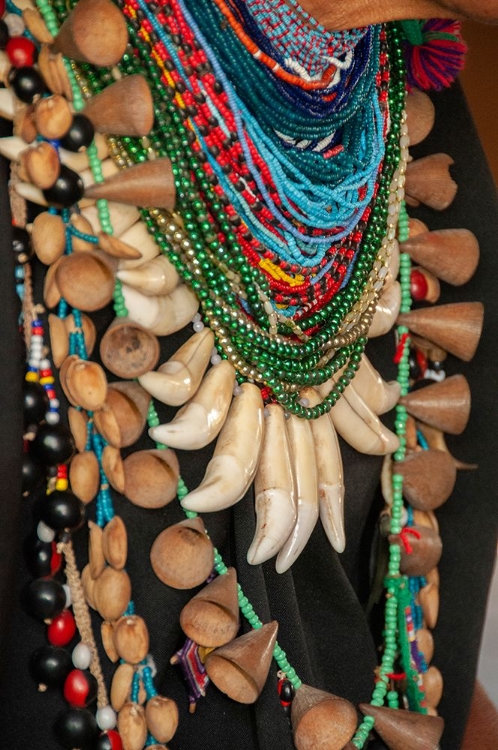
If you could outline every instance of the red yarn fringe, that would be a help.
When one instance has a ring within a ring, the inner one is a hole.
[[[422,22],[408,22],[410,25],[420,23],[420,41],[413,43],[414,33],[405,33],[407,39],[405,43],[405,49],[407,69],[407,84],[412,88],[440,90],[451,85],[464,66],[467,49],[461,35],[461,23],[446,19],[430,19]]]

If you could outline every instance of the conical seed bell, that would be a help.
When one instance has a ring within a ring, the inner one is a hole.
[[[215,648],[225,645],[235,637],[239,628],[239,614],[236,570],[230,567],[227,573],[218,576],[196,595],[183,609],[180,615],[180,625],[185,634],[198,645],[210,648]]]
[[[248,633],[213,651],[207,656],[205,664],[208,675],[212,682],[223,692],[237,702],[248,704],[254,703],[261,693],[267,678],[271,663],[276,640],[278,624],[274,621]]]
[[[376,707],[369,704],[360,704],[359,708],[364,715],[373,717],[375,721],[375,729],[390,750],[436,750],[444,728],[444,720],[440,717],[435,717],[401,709],[394,709],[382,707]]]
[[[292,704],[291,719],[294,741],[297,750],[342,750],[353,736],[357,726],[357,715],[354,706],[347,701],[329,693],[303,684],[297,691]]]
[[[80,0],[62,25],[50,48],[80,62],[87,62],[104,68],[118,63],[125,51],[128,40],[128,36],[125,19],[118,8],[109,0]]]
[[[399,403],[405,407],[409,413],[418,420],[449,434],[459,434],[465,429],[470,413],[470,391],[467,380],[461,375],[454,375],[444,380],[411,392],[401,398]]]
[[[168,158],[164,157],[155,160],[136,164],[103,181],[92,185],[85,190],[85,197],[97,200],[102,198],[134,206],[164,208],[171,211],[175,204],[175,188],[171,164]]]
[[[144,77],[140,75],[130,75],[116,82],[88,100],[83,113],[92,123],[96,131],[116,135],[140,137],[146,136],[152,128],[154,117],[152,96],[148,85]],[[125,101],[127,106],[122,106]]]
[[[436,210],[444,210],[452,203],[457,191],[457,185],[450,175],[449,168],[454,162],[451,157],[443,153],[436,153],[410,162],[407,166],[405,188],[407,202],[411,205],[416,205],[420,202]]]
[[[409,312],[400,314],[397,321],[398,325],[406,325],[411,332],[425,338],[454,355],[465,361],[470,361],[474,355],[481,335],[483,320],[483,305],[478,302],[464,302],[417,309]]]
[[[401,247],[402,251],[408,253],[413,260],[436,275],[442,280],[457,286],[464,284],[471,278],[476,269],[479,258],[479,246],[475,235],[467,229],[445,229],[420,233],[412,237],[411,232],[409,239],[402,243]]]
[[[422,510],[433,510],[441,506],[450,496],[456,481],[456,466],[450,454],[441,450],[430,449],[408,454],[405,460],[396,464],[395,472],[403,476],[403,494],[412,507]]]

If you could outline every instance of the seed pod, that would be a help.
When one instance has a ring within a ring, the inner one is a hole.
[[[114,642],[118,655],[125,661],[131,664],[137,664],[146,657],[149,650],[149,635],[144,619],[136,615],[132,615],[121,618],[114,626]]]
[[[37,187],[43,190],[52,187],[58,178],[60,170],[60,161],[56,149],[49,143],[44,141],[31,148],[26,150],[21,156],[21,166],[25,171],[27,177],[27,181],[31,182]]]
[[[178,523],[162,531],[153,543],[151,550],[151,563],[156,576],[164,583],[178,589],[187,589],[201,584],[207,579],[213,568],[213,546],[206,534],[203,522],[200,518],[196,517]]]
[[[87,419],[83,411],[79,410],[74,407],[70,407],[68,411],[68,416],[69,426],[74,439],[77,450],[81,452],[85,450],[87,441]],[[53,317],[59,320],[56,315]]]
[[[95,581],[101,574],[105,567],[106,563],[103,550],[102,539],[103,533],[101,527],[92,521],[88,521],[89,533],[89,567],[91,576]]]
[[[131,584],[128,574],[122,570],[116,570],[111,567],[107,567],[100,576],[95,583],[94,592],[96,607],[100,614],[104,619],[112,621],[117,619],[125,612],[131,597]]]
[[[147,735],[147,727],[145,717],[145,713],[142,707],[136,703],[128,702],[120,710],[118,716],[118,729],[123,745],[123,750],[142,750],[146,741]]]
[[[110,661],[114,663],[118,661],[119,657],[114,644],[114,627],[113,623],[104,620],[101,625],[101,638],[104,649]]]
[[[98,363],[84,360],[77,358],[69,363],[65,373],[66,387],[70,394],[75,405],[79,406],[89,411],[96,411],[102,407],[106,399],[107,393],[107,380],[103,369]]]
[[[125,525],[122,519],[118,516],[114,516],[111,521],[108,522],[103,531],[103,537],[102,541],[103,549],[103,553],[108,563],[114,568],[119,570],[125,567],[127,556],[127,533]]]
[[[90,567],[88,563],[83,569],[81,573],[81,580],[84,596],[87,603],[92,609],[96,609],[95,596],[94,591],[95,585],[95,581],[92,577],[90,571]]]
[[[172,700],[168,698],[160,696],[156,696],[148,701],[145,708],[145,714],[148,729],[152,736],[160,742],[167,742],[172,739],[176,731],[178,724],[178,709],[176,703]]]
[[[69,469],[69,480],[73,491],[80,500],[86,504],[90,503],[97,495],[100,483],[100,474],[98,461],[96,455],[91,451],[84,451],[75,455],[71,461]]]
[[[121,663],[117,668],[112,679],[110,694],[111,705],[116,712],[119,712],[127,701],[130,695],[135,669],[131,664]]]
[[[42,212],[36,216],[33,223],[31,233],[31,237],[34,250],[40,261],[46,265],[50,265],[64,254],[66,243],[65,226],[60,216],[46,212]]]
[[[108,444],[104,449],[102,456],[102,466],[111,486],[120,493],[124,492],[125,483],[123,463],[119,449]]]
[[[65,135],[69,129],[72,121],[72,114],[67,100],[60,94],[40,99],[35,106],[34,113],[34,120],[39,134],[48,140],[54,140],[59,139]]]

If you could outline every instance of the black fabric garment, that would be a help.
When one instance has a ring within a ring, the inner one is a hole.
[[[441,215],[429,210],[413,211],[433,228],[468,227],[478,236],[483,257],[477,274],[465,288],[456,290],[444,285],[441,301],[482,300],[486,306],[484,333],[478,353],[469,365],[448,357],[447,373],[462,372],[468,378],[474,398],[470,423],[463,436],[447,440],[452,452],[462,460],[479,462],[478,472],[460,472],[453,497],[437,512],[444,544],[441,572],[441,612],[435,635],[434,663],[443,673],[446,688],[440,710],[446,721],[441,750],[459,750],[472,692],[488,585],[495,554],[497,517],[495,489],[497,484],[496,429],[498,422],[495,389],[498,361],[493,333],[498,321],[495,286],[498,275],[498,260],[495,248],[498,226],[494,188],[459,87],[437,95],[437,122],[431,137],[414,152],[418,155],[446,150],[456,161],[452,171],[460,187],[454,204]],[[206,527],[227,565],[235,565],[243,590],[264,622],[276,619],[279,623],[279,642],[303,681],[355,702],[369,702],[378,655],[363,608],[367,599],[369,556],[375,524],[382,502],[377,489],[381,459],[361,455],[342,443],[346,485],[346,550],[340,557],[330,547],[319,523],[302,555],[287,574],[277,575],[272,561],[254,569],[244,561],[254,530],[253,500],[248,495],[232,510],[205,516]],[[56,750],[50,727],[65,704],[58,692],[38,693],[28,671],[29,654],[46,643],[44,626],[28,617],[18,604],[19,590],[30,578],[21,551],[21,541],[33,528],[32,501],[19,498],[19,472],[21,445],[20,385],[22,381],[21,348],[16,330],[17,306],[14,299],[12,254],[8,234],[9,222],[4,189],[1,206],[1,342],[0,476],[2,483],[2,519],[0,526],[3,658],[1,704],[3,711],[0,748],[31,750]],[[281,709],[276,691],[277,669],[273,668],[260,700],[252,707],[236,704],[211,686],[193,716],[188,715],[186,693],[178,668],[169,665],[169,659],[182,642],[177,616],[192,592],[175,591],[161,584],[150,569],[148,551],[160,529],[184,518],[177,502],[157,511],[144,511],[117,497],[116,512],[124,518],[129,534],[129,570],[136,610],[148,623],[157,671],[157,691],[176,700],[181,711],[178,732],[168,746],[173,750],[292,750],[290,727]],[[369,343],[367,354],[387,379],[394,376],[392,334]],[[200,482],[210,450],[178,453],[182,474],[189,489]],[[162,341],[163,362],[190,333],[184,330]],[[74,539],[81,559],[85,558],[84,533],[80,531]],[[173,411],[159,405],[160,418],[170,417]],[[108,680],[113,670],[104,656],[103,663]],[[103,312],[94,317],[102,323],[113,316]],[[382,749],[382,743],[373,741],[369,748]]]

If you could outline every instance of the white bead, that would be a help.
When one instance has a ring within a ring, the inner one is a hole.
[[[241,386],[237,384],[234,388],[233,390],[233,394],[234,396],[238,396],[241,395],[242,391],[242,390]]]
[[[37,535],[40,540],[48,543],[53,541],[55,537],[55,531],[42,521],[40,521],[37,526]]]
[[[72,603],[72,599],[70,586],[68,584],[64,584],[63,587],[65,593],[66,599],[66,608],[70,607]]]
[[[103,731],[113,729],[116,725],[117,720],[115,712],[111,706],[107,705],[98,709],[96,713],[96,721],[99,728]]]
[[[204,324],[201,320],[194,322],[193,327],[193,328],[195,332],[199,332],[203,330],[204,328]]]
[[[72,652],[72,661],[75,668],[79,669],[84,670],[88,669],[91,663],[92,659],[92,653],[90,649],[84,642],[79,642]]]
[[[211,363],[214,367],[215,366],[221,363],[221,356],[217,353],[211,357]]]
[[[400,519],[400,523],[403,528],[408,522],[408,514],[407,509],[403,506]]]
[[[25,27],[25,25],[21,16],[14,13],[8,13],[3,16],[3,21],[6,23],[10,36],[19,36],[23,34]]]
[[[59,408],[60,404],[60,402],[58,399],[54,398],[53,398],[49,400],[50,407],[55,410]]]
[[[48,411],[45,416],[45,419],[47,423],[53,425],[58,424],[60,420],[60,416],[58,412],[54,411]]]
[[[43,336],[39,334],[35,334],[31,336],[30,341],[32,343],[38,342],[43,344]]]
[[[192,320],[193,323],[201,321],[201,315],[198,311],[194,316]]]
[[[51,363],[49,359],[45,358],[40,361],[40,369],[47,370],[47,369],[51,369]]]

